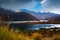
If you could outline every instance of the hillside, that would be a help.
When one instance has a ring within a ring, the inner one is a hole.
[[[60,21],[60,14],[59,16],[52,17],[49,19]]]
[[[23,12],[25,12],[30,14],[34,16],[38,19],[41,20],[46,20],[44,19],[49,20],[50,20],[55,19],[51,17],[53,17],[60,16],[59,14],[57,14],[49,12],[38,12],[30,11],[26,9],[19,9]],[[50,18],[51,18],[52,19],[50,19]]]
[[[6,10],[0,7],[0,17],[2,17],[2,20],[5,21],[30,21],[33,20],[31,21],[35,20],[39,20],[32,15],[25,12],[16,12],[8,10]]]

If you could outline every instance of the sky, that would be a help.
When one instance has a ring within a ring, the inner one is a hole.
[[[44,12],[50,12],[60,14],[60,0],[0,0],[0,7],[7,9],[16,11],[17,12],[21,10],[19,9],[27,9],[27,10],[39,12],[39,11]]]

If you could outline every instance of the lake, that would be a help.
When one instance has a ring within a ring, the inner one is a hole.
[[[41,28],[49,28],[60,27],[60,24],[10,24],[10,28],[13,27],[14,28],[18,28],[20,30],[39,30]]]

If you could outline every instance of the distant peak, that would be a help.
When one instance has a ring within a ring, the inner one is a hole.
[[[0,10],[4,10],[1,6],[0,9]]]

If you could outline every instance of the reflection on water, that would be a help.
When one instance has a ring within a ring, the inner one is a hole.
[[[37,30],[41,28],[49,28],[60,27],[60,24],[35,24],[30,28],[27,30]]]
[[[60,24],[11,24],[10,27],[11,29],[11,27],[16,28],[18,28],[20,30],[37,30],[41,28],[51,28],[56,27],[60,27]]]
[[[11,23],[10,28],[18,28],[20,30],[26,30],[30,28],[31,26],[32,28],[32,24],[12,24]]]

